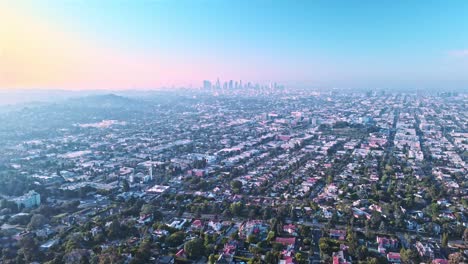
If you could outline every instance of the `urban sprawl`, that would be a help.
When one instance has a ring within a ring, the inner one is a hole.
[[[462,263],[467,261],[468,243],[468,183],[467,179],[468,137],[467,95],[463,93],[401,93],[386,91],[335,91],[291,90],[277,84],[261,85],[230,81],[222,84],[205,80],[201,89],[156,92],[143,96],[100,95],[69,99],[63,102],[35,104],[0,112],[0,263],[236,263],[297,264],[312,263]]]

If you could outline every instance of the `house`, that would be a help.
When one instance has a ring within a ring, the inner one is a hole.
[[[41,229],[35,231],[36,236],[40,237],[41,238],[45,238],[56,233],[56,231],[52,229],[51,228],[49,225],[47,225]]]
[[[387,260],[391,263],[401,263],[401,260],[400,253],[393,252],[389,252],[387,255]]]
[[[407,229],[409,230],[413,230],[417,229],[419,225],[417,224],[418,223],[412,220],[405,220]]]
[[[432,262],[432,264],[447,264],[449,263],[448,260],[442,259],[434,259]]]
[[[265,238],[269,227],[270,226],[263,221],[259,220],[250,220],[252,221],[248,221],[241,225],[239,229],[239,236],[242,238],[246,238],[250,235],[256,235],[260,238]]]
[[[398,246],[398,240],[384,237],[377,236],[377,241],[378,247],[377,249],[379,253],[384,254],[385,254],[388,249],[396,249]]]
[[[346,235],[346,231],[344,230],[331,229],[330,232],[330,238],[335,239],[341,240],[345,240]]]
[[[333,213],[327,209],[325,208],[323,208],[322,211],[323,217],[327,219],[330,219],[333,215]]]
[[[377,235],[376,241],[379,246],[389,249],[393,249],[398,247],[398,241],[397,239],[389,238],[378,236]]]
[[[58,244],[59,240],[57,239],[54,239],[50,240],[43,244],[39,247],[42,250],[48,250],[52,247]]]
[[[294,257],[288,256],[283,256],[283,259],[279,260],[278,264],[292,264],[294,263],[293,258]]]
[[[283,228],[283,232],[290,234],[290,235],[297,236],[297,228],[296,226],[292,224],[287,224],[289,225],[284,225]]]
[[[153,214],[140,214],[140,216],[138,222],[141,224],[151,223],[153,220]]]
[[[353,212],[353,216],[356,218],[360,218],[362,216],[367,217],[365,218],[369,219],[371,218],[371,214],[368,213],[358,208],[354,207],[352,209]]]
[[[222,228],[223,226],[221,222],[217,222],[211,221],[208,223],[208,227],[211,227],[214,231],[219,232]]]
[[[351,262],[349,262],[345,259],[345,255],[344,251],[341,250],[337,252],[333,252],[332,256],[333,264],[351,264]]]
[[[382,213],[382,210],[381,206],[374,204],[373,204],[369,206],[369,209],[373,211],[376,211]]]
[[[173,220],[169,225],[169,226],[180,230],[180,228],[181,230],[187,221],[186,219],[181,219],[183,220],[177,219],[173,219]]]
[[[434,252],[432,246],[428,244],[423,244],[422,242],[418,241],[417,241],[415,246],[418,252],[421,257],[427,257],[431,259],[435,258],[434,257]]]
[[[155,263],[158,264],[174,264],[175,261],[173,256],[162,256],[158,258]]]
[[[93,237],[97,236],[97,235],[102,233],[103,231],[101,227],[97,226],[96,226],[91,229],[91,233]]]
[[[223,252],[223,254],[227,254],[231,256],[234,256],[237,249],[238,243],[236,240],[232,240],[230,241],[224,245]]]
[[[165,237],[165,236],[169,235],[169,232],[167,230],[161,229],[156,229],[158,230],[154,230],[153,235],[157,238]]]
[[[278,243],[282,244],[287,247],[294,247],[296,242],[296,238],[295,237],[289,238],[281,237],[277,237],[275,240],[276,243]]]
[[[203,223],[202,221],[197,219],[198,220],[194,220],[191,225],[192,229],[196,229],[199,230],[203,228]]]

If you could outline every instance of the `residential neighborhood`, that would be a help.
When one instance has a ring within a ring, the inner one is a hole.
[[[462,93],[404,93],[379,91],[351,92],[299,90],[285,90],[279,85],[240,85],[230,89],[208,87],[195,91],[161,92],[150,98],[135,98],[111,94],[71,99],[63,103],[41,105],[0,113],[0,227],[1,263],[250,263],[284,264],[297,263],[466,263],[468,251],[468,165],[468,128],[467,95]]]

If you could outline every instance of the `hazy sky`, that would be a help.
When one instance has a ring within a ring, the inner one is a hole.
[[[455,88],[468,87],[468,0],[376,1],[331,0],[315,1],[194,0],[190,1],[174,0],[0,0],[0,89],[25,88],[103,89],[154,88],[165,86],[200,86],[203,79],[239,79],[257,82],[277,81],[293,86],[368,88]]]

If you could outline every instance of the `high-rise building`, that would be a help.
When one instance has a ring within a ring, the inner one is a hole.
[[[149,176],[151,182],[153,179],[153,165],[151,162],[151,165],[149,169]]]
[[[18,208],[22,207],[26,208],[30,208],[35,206],[39,206],[41,203],[41,201],[40,194],[36,192],[33,189],[26,194],[22,196],[15,198],[11,201],[13,201],[17,204]]]
[[[212,85],[210,81],[206,80],[204,80],[203,83],[203,88],[206,89],[211,89]]]

